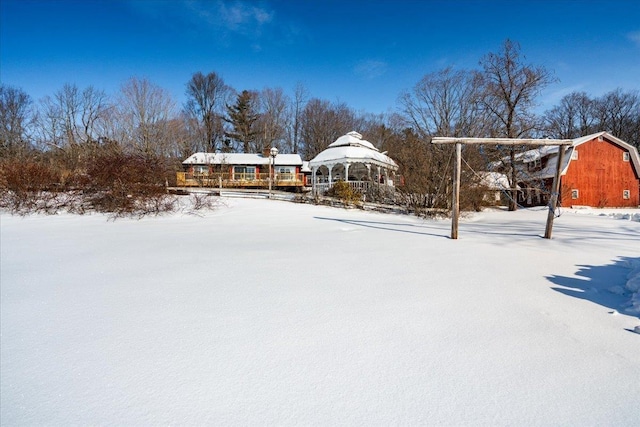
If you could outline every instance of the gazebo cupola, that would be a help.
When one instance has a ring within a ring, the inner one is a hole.
[[[312,182],[314,194],[322,193],[333,186],[334,182],[341,180],[346,182],[355,189],[366,191],[371,185],[390,187],[394,187],[394,179],[398,166],[385,152],[381,152],[370,142],[362,139],[362,135],[354,131],[340,137],[308,163],[312,171]]]

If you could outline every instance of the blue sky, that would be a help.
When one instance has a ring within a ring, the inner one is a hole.
[[[595,97],[613,89],[640,90],[640,0],[443,1],[433,0],[306,1],[302,0],[229,1],[217,0],[166,1],[146,0],[1,0],[0,5],[0,82],[21,88],[37,100],[60,89],[67,82],[82,88],[91,85],[113,95],[130,76],[144,77],[170,92],[179,106],[185,101],[184,86],[194,72],[216,72],[236,90],[280,87],[290,94],[298,81],[304,85],[311,96],[345,103],[357,111],[376,113],[395,111],[400,92],[411,89],[425,74],[451,66],[455,68],[477,68],[482,55],[498,51],[506,38],[519,42],[528,63],[548,67],[559,80],[543,93],[540,109],[552,108],[564,94],[580,89]]]

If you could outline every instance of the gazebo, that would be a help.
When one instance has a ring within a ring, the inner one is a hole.
[[[340,137],[309,162],[309,166],[312,172],[312,194],[321,194],[327,191],[336,181],[343,181],[349,184],[353,189],[364,192],[373,186],[382,189],[393,189],[398,166],[385,152],[381,152],[370,142],[362,139],[362,135],[353,131]]]

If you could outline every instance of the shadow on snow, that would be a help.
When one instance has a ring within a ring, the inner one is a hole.
[[[450,221],[434,221],[430,223],[417,224],[348,219],[331,217],[321,217],[315,216],[314,219],[337,222],[357,226],[397,232],[414,234],[437,237],[450,238]],[[508,222],[496,223],[483,221],[479,223],[459,223],[460,234],[492,235],[511,238],[518,237],[543,237],[544,225],[532,224],[527,222],[507,223]]]
[[[559,286],[551,289],[566,295],[590,301],[623,314],[632,294],[626,287],[627,276],[633,264],[639,262],[640,258],[623,257],[610,264],[598,266],[586,265],[580,265],[575,277],[559,276],[554,275],[545,277],[551,282]]]
[[[466,234],[471,235],[489,235],[512,240],[532,237],[543,238],[545,230],[546,221],[534,221],[518,219],[502,220],[484,220],[477,222],[469,222],[461,221],[459,225],[459,232],[462,237]],[[314,219],[338,222],[351,225],[390,231],[428,236],[449,238],[451,221],[436,221],[417,224],[348,219],[332,217],[323,217],[315,216]],[[613,239],[617,241],[640,241],[637,224],[625,225],[618,230],[596,229],[590,229],[586,232],[576,232],[575,226],[560,224],[555,224],[553,230],[554,238],[562,240],[567,243],[580,244],[584,241],[608,240]]]
[[[429,228],[441,231],[445,231],[440,227],[414,224],[371,221],[346,219],[337,218],[321,217],[315,216],[314,219],[338,222],[351,225],[377,229],[405,233],[424,235],[448,238],[448,234],[437,234],[419,230]],[[404,229],[406,228],[414,228],[412,229]]]

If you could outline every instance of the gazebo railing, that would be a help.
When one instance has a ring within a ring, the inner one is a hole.
[[[393,188],[387,184],[377,184],[371,181],[347,181],[347,184],[354,190],[364,194],[371,188]],[[323,194],[327,192],[335,183],[323,182],[315,182],[315,192],[318,194]]]

